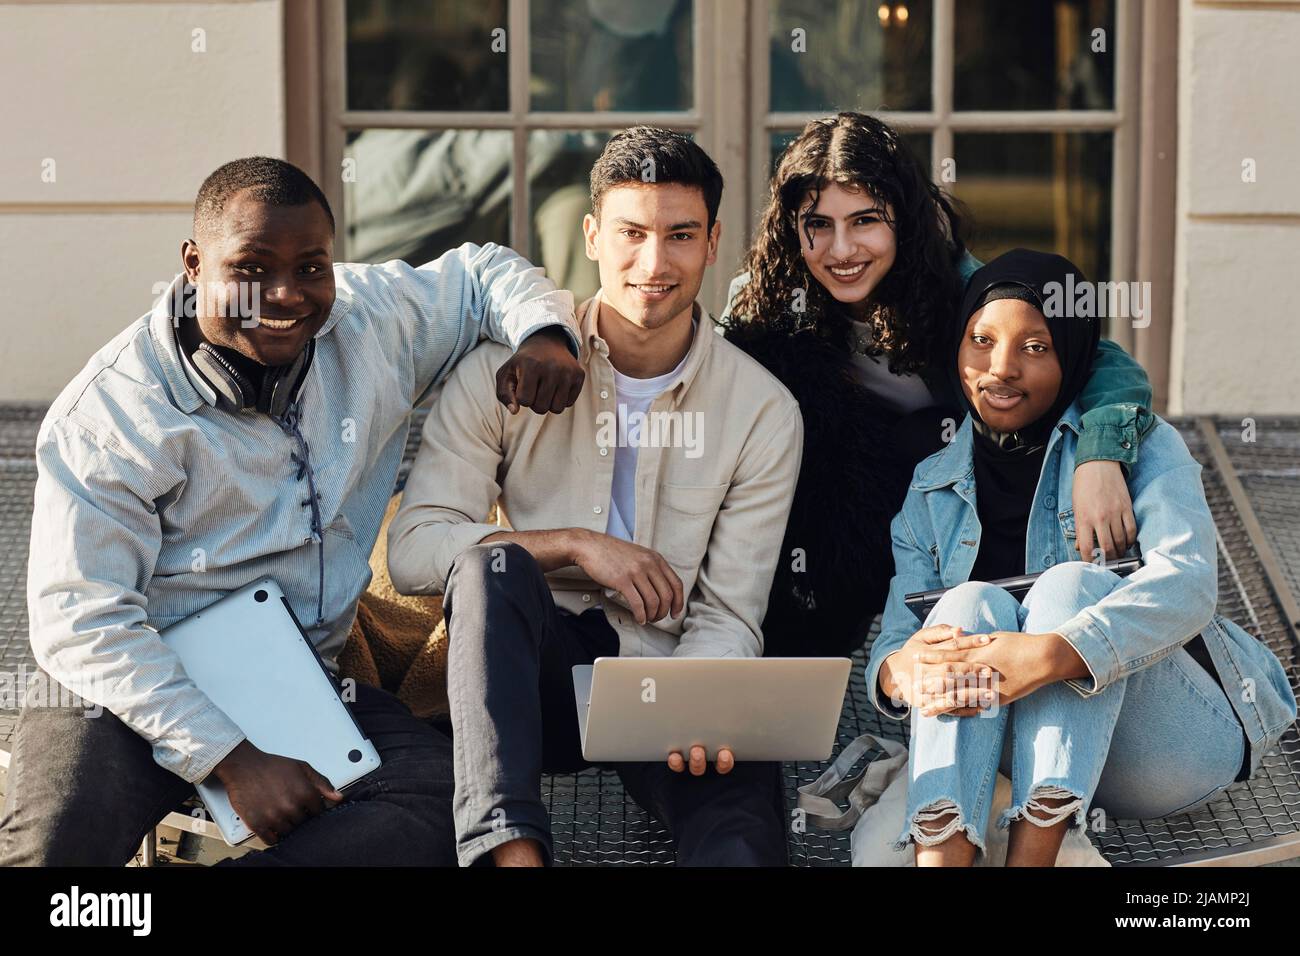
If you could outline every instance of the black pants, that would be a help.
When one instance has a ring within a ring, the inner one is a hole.
[[[465,550],[454,564],[444,601],[449,638],[448,679],[454,742],[456,789],[454,804],[458,852],[462,866],[489,862],[492,847],[523,837],[538,839],[551,859],[552,848],[548,814],[541,800],[540,779],[544,772],[569,772],[590,766],[582,757],[571,667],[620,653],[618,636],[599,609],[575,616],[556,608],[542,572],[530,553],[516,545],[484,544]],[[659,818],[675,838],[678,864],[702,866],[788,865],[780,764],[767,762],[738,763],[729,774],[718,774],[712,765],[702,777],[670,771],[665,761],[612,765],[636,802]]]
[[[195,791],[193,785],[155,763],[150,744],[107,710],[88,718],[82,708],[30,706],[31,694],[17,724],[0,827],[0,865],[125,865],[151,829]],[[446,735],[414,716],[394,695],[360,684],[349,708],[382,757],[382,766],[351,788],[344,803],[306,821],[270,848],[221,863],[229,865],[456,865],[454,830],[451,818],[452,777],[451,744]]]

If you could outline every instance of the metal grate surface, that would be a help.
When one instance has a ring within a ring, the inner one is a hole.
[[[1293,726],[1251,780],[1238,784],[1200,812],[1162,820],[1114,821],[1106,832],[1091,835],[1104,856],[1115,865],[1173,862],[1194,854],[1242,851],[1263,840],[1300,832],[1300,734]],[[672,865],[674,848],[664,827],[625,795],[615,773],[591,769],[577,775],[552,775],[543,780],[543,794],[551,813],[557,863],[568,865]],[[31,453],[44,406],[0,405],[0,669],[9,672],[33,664],[27,639],[25,580],[35,468]],[[1174,421],[1201,464],[1207,495],[1219,531],[1220,611],[1265,641],[1286,667],[1294,689],[1300,690],[1297,649],[1247,535],[1193,421]],[[1286,573],[1286,584],[1300,595],[1300,418],[1259,421],[1254,442],[1242,442],[1238,423],[1219,424],[1221,438]],[[867,698],[863,673],[864,653],[857,654],[840,721],[836,751],[862,732],[906,740],[907,725],[881,719]],[[815,830],[790,836],[790,861],[797,866],[848,865],[850,836]],[[788,763],[785,768],[786,809],[795,807],[795,788],[818,777],[825,763]],[[413,420],[397,488],[401,488],[417,447],[424,409]],[[15,715],[0,709],[0,747],[8,747]]]
[[[35,439],[46,405],[7,404],[0,407],[0,673],[15,675],[35,665],[28,640],[28,620],[26,606],[26,576],[30,539],[30,527],[36,471],[34,456]],[[7,750],[16,718],[16,709],[6,709],[6,704],[18,702],[5,700],[17,681],[10,677],[5,685],[0,685],[0,745]]]
[[[1246,490],[1253,509],[1282,568],[1284,582],[1291,594],[1300,597],[1300,420],[1273,418],[1217,422],[1217,431],[1239,480]]]
[[[1300,737],[1294,724],[1250,780],[1237,784],[1200,811],[1160,820],[1114,822],[1106,832],[1092,837],[1111,864],[1176,863],[1180,857],[1212,851],[1241,850],[1259,841],[1300,832]],[[1293,690],[1300,689],[1296,645],[1273,595],[1258,558],[1194,420],[1174,420],[1192,453],[1203,465],[1202,479],[1219,536],[1219,612],[1265,642],[1285,666]],[[1292,532],[1300,531],[1300,509],[1292,508]],[[1300,475],[1291,479],[1292,499],[1300,494]],[[1293,432],[1300,427],[1300,420],[1289,424]]]

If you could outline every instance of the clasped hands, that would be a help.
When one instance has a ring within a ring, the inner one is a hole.
[[[1059,633],[1034,634],[1000,631],[972,635],[955,626],[938,625],[919,630],[898,650],[887,657],[878,675],[881,689],[893,702],[918,708],[923,716],[936,716],[947,713],[956,716],[975,716],[995,706],[1004,706],[1052,682],[1088,674],[1085,666],[1070,644]]]

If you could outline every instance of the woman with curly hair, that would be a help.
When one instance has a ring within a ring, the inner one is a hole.
[[[960,206],[933,183],[921,163],[890,126],[865,114],[845,112],[810,122],[786,148],[770,185],[770,196],[742,274],[734,280],[720,321],[727,338],[750,353],[787,386],[799,401],[806,424],[802,470],[763,629],[769,656],[847,655],[864,643],[872,619],[881,610],[893,571],[889,527],[903,500],[914,465],[950,440],[962,415],[943,370],[943,354],[967,278],[982,264],[966,250]],[[1081,557],[1118,557],[1135,542],[1137,530],[1123,469],[1136,461],[1138,444],[1153,424],[1150,385],[1143,369],[1118,346],[1102,341],[1080,400],[1084,413],[1073,500]]]

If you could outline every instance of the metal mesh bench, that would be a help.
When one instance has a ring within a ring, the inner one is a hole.
[[[1253,442],[1243,441],[1240,420],[1173,420],[1204,469],[1203,479],[1219,533],[1219,610],[1264,641],[1284,664],[1294,689],[1300,687],[1295,634],[1300,627],[1295,595],[1300,594],[1300,417],[1258,420]],[[1160,820],[1112,821],[1106,831],[1090,835],[1104,856],[1114,865],[1255,864],[1300,857],[1300,730],[1293,725],[1251,780],[1237,784],[1201,811]],[[563,865],[672,865],[673,847],[665,828],[624,794],[615,773],[592,770],[574,775],[552,775],[543,780],[543,796],[550,810],[557,862]],[[11,404],[0,406],[0,669],[11,673],[33,662],[28,644],[25,581],[35,467],[31,451],[44,406]],[[864,732],[906,740],[906,725],[882,720],[869,701],[862,675],[865,649],[857,654],[839,725],[837,749]],[[796,866],[835,866],[849,863],[849,835],[812,830],[790,834],[790,860]],[[817,778],[825,764],[810,762],[785,765],[786,806],[793,809],[796,787]],[[0,792],[16,712],[0,710]],[[412,425],[398,487],[402,486],[418,443],[422,413]],[[190,821],[173,814],[166,822],[182,825]]]

